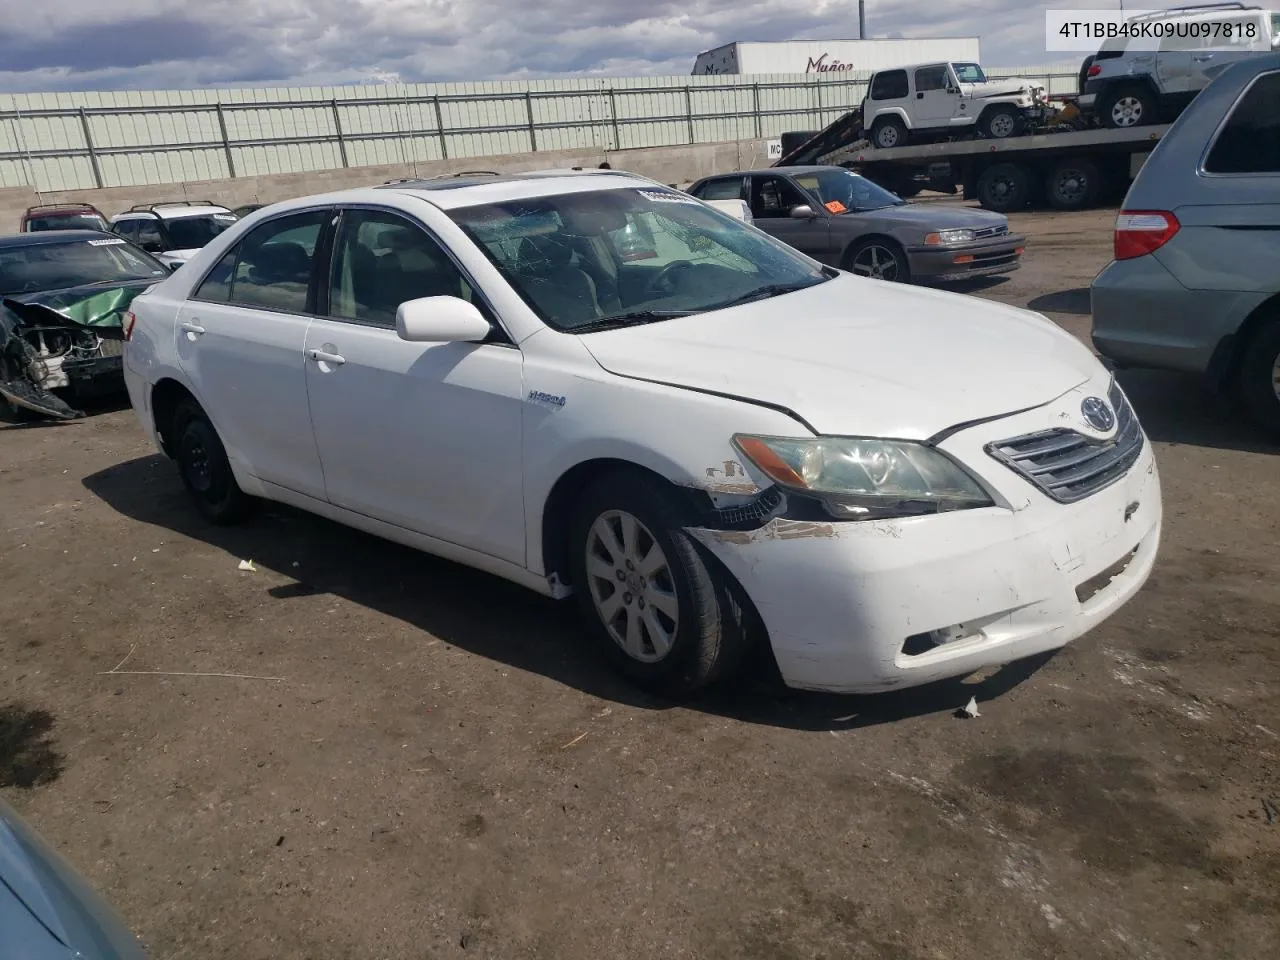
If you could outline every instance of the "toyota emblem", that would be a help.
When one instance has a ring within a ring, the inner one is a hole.
[[[1109,432],[1116,424],[1115,415],[1106,401],[1096,396],[1091,396],[1082,400],[1081,411],[1086,424],[1096,430],[1103,433]]]

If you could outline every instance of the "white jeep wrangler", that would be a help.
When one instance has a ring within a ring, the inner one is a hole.
[[[989,80],[979,64],[970,62],[938,62],[877,71],[871,78],[862,106],[863,135],[877,148],[886,149],[903,146],[910,142],[949,136],[957,133],[1003,139],[1020,133],[1028,122],[1042,119],[1048,111],[1045,87],[1020,77]]]

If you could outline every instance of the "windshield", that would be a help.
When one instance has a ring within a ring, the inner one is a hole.
[[[987,79],[984,72],[979,64],[975,63],[954,63],[952,65],[957,77],[960,82],[966,82],[977,83],[986,82]]]
[[[6,295],[61,289],[88,284],[161,278],[169,272],[157,261],[117,237],[59,243],[34,243],[30,245],[0,248],[0,294]]]
[[[453,210],[451,215],[544,322],[557,330],[570,331],[646,322],[722,308],[744,300],[776,295],[825,281],[831,275],[789,247],[749,227],[741,221],[678,191],[656,187],[603,190],[536,198]]]
[[[103,218],[95,214],[89,213],[69,213],[65,214],[34,215],[28,220],[27,232],[73,229],[90,229],[108,232],[110,228]]]
[[[235,214],[223,213],[169,218],[165,218],[164,223],[170,238],[170,247],[175,250],[196,249],[204,246],[236,221]]]
[[[905,204],[904,200],[863,177],[843,168],[834,168],[824,171],[795,175],[794,179],[797,184],[818,196],[824,207],[831,213],[864,212]]]

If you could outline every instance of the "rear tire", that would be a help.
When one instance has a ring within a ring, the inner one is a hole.
[[[890,149],[907,145],[909,136],[905,124],[895,116],[886,116],[876,120],[872,127],[871,136],[872,144],[878,149]]]
[[[1031,181],[1029,172],[1019,164],[1011,163],[997,163],[983,171],[977,182],[977,191],[979,202],[984,208],[1003,213],[1018,211],[1026,207],[1030,198]]]
[[[253,502],[237,485],[224,447],[215,429],[205,413],[196,403],[189,400],[178,406],[173,419],[173,451],[182,481],[198,510],[205,519],[217,525],[231,525],[244,518],[251,511]]]
[[[1237,386],[1243,404],[1254,423],[1273,437],[1280,439],[1280,318],[1264,324],[1247,342],[1238,372]]]
[[[1113,90],[1104,95],[1098,104],[1097,114],[1102,126],[1111,129],[1127,129],[1156,123],[1158,119],[1158,103],[1156,97],[1148,87],[1132,85]]]
[[[1073,211],[1086,209],[1094,205],[1100,192],[1102,176],[1097,166],[1087,160],[1069,158],[1054,165],[1045,180],[1045,199],[1049,206],[1056,210]]]
[[[637,686],[666,697],[683,697],[726,677],[739,666],[749,645],[743,606],[736,599],[732,582],[683,530],[689,521],[658,485],[626,470],[609,473],[592,484],[581,496],[570,523],[570,575],[581,616],[591,639],[607,659]]]

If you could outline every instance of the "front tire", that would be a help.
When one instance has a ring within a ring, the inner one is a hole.
[[[1280,440],[1280,320],[1272,320],[1256,332],[1246,345],[1239,369],[1237,387],[1245,407],[1253,421],[1263,430]]]
[[[993,107],[982,116],[979,126],[984,137],[991,139],[1004,139],[1016,135],[1020,126],[1018,113],[1011,107]]]
[[[748,644],[743,619],[727,576],[705,557],[683,528],[689,521],[657,485],[625,470],[602,476],[582,494],[570,524],[570,576],[584,625],[599,650],[627,677],[642,688],[666,697],[684,696],[724,678],[740,664]]]
[[[223,445],[215,429],[202,409],[195,402],[187,401],[179,406],[173,420],[173,454],[183,483],[198,510],[205,519],[217,525],[231,525],[244,518],[252,509],[252,501],[237,485]]]
[[[845,269],[857,276],[893,282],[910,283],[910,267],[905,253],[894,244],[886,240],[872,238],[860,242],[850,248],[845,257]]]

